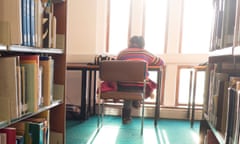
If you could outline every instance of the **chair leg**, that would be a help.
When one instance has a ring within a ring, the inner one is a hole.
[[[101,110],[100,105],[101,105],[99,101],[98,106],[98,117],[97,128],[99,129],[101,126],[101,118],[100,120],[101,112],[100,108]]]
[[[145,110],[144,105],[144,99],[142,102],[142,112],[141,125],[141,137],[143,135],[143,131],[144,123],[144,108]]]
[[[100,126],[104,126],[103,125],[104,111],[105,107],[104,106],[104,100],[101,106],[101,111],[102,109],[101,114],[101,121],[102,125]]]
[[[103,123],[104,107],[104,102],[101,103],[100,101],[98,104],[98,118],[97,127],[98,129],[102,127]]]

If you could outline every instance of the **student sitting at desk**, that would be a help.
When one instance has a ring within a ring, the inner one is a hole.
[[[145,43],[144,38],[141,36],[134,36],[130,39],[128,48],[125,49],[120,52],[117,57],[118,60],[127,60],[144,61],[150,66],[159,66],[164,65],[164,61],[159,57],[156,56],[144,49]],[[140,106],[140,102],[138,101],[134,101],[126,100],[125,99],[124,104],[122,111],[122,120],[123,124],[127,124],[127,123],[131,122],[131,107],[139,108]],[[156,89],[157,85],[156,83],[149,79],[149,81],[147,85],[146,96],[146,98],[151,96],[154,89]],[[140,89],[143,87],[138,84],[129,86],[130,85],[119,84],[118,87],[118,89],[124,90],[135,89]]]
[[[130,39],[128,48],[125,49],[121,51],[118,55],[116,59],[119,60],[129,60],[140,61],[144,61],[150,66],[159,66],[164,65],[164,61],[160,58],[156,56],[144,49],[145,41],[144,43],[144,38],[141,36],[134,36]],[[101,91],[104,92],[118,90],[126,91],[133,90],[142,90],[143,85],[139,84],[135,84],[127,85],[123,83],[119,83],[117,86],[115,83],[107,82],[102,82],[101,85]],[[131,107],[138,108],[140,107],[140,102],[138,101],[124,100],[124,105],[122,111],[122,120],[123,124],[127,124],[127,123],[131,122]],[[150,79],[148,79],[148,81],[146,91],[146,97],[144,98],[152,97],[152,93],[155,88],[156,90],[157,84]]]

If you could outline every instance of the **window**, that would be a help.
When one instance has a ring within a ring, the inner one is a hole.
[[[178,79],[179,77],[178,90],[178,99],[177,104],[180,105],[184,105],[188,104],[189,98],[189,92],[190,86],[191,88],[191,95],[193,95],[193,86],[194,72],[192,68],[181,67],[180,69],[179,67]],[[195,104],[200,105],[204,104],[203,103],[204,87],[205,76],[205,72],[203,71],[197,71],[196,76],[196,85],[195,100]],[[191,87],[190,85],[190,81],[192,82],[192,86]],[[192,73],[192,80],[191,77],[191,71]]]
[[[182,38],[181,53],[189,53],[193,54],[200,53],[208,53],[210,45],[210,40],[212,21],[212,16],[213,12],[212,1],[210,0],[184,0],[183,13],[183,19]]]
[[[145,44],[145,48],[149,51],[155,54],[160,54],[164,53],[165,41],[165,33],[166,25],[167,5],[167,0],[145,0],[145,20],[144,24],[145,24],[144,30]]]
[[[167,0],[145,0],[145,4],[144,9],[140,10],[140,11],[144,12],[144,23],[143,25],[145,42],[145,48],[149,51],[155,54],[161,54],[164,52],[165,42],[166,17],[167,13]],[[108,32],[109,36],[108,41],[108,52],[111,54],[116,54],[121,50],[124,48],[127,48],[128,44],[129,28],[130,23],[131,11],[130,13],[131,7],[131,0],[120,0],[122,1],[114,0],[110,0],[109,21],[109,28]],[[140,24],[137,27],[141,26],[143,24]],[[134,3],[137,4],[142,4],[140,3]]]
[[[127,48],[128,44],[128,35],[130,14],[130,10],[131,0],[110,0],[109,22],[109,43],[108,47],[109,51],[107,51],[111,54],[118,54],[119,51],[125,48]]]

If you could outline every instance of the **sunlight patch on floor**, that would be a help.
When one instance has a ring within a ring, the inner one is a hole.
[[[164,144],[170,144],[167,134],[167,133],[163,128],[162,132],[163,136]]]
[[[144,128],[143,135],[143,136],[140,135],[140,129],[137,129],[138,132],[137,133],[135,128],[135,130],[131,130],[121,129],[121,127],[119,126],[103,126],[99,131],[99,132],[92,135],[87,144],[103,144],[101,143],[115,144],[117,143],[119,139],[117,138],[124,136],[121,134],[123,133],[119,131],[122,130],[126,131],[125,135],[126,137],[126,135],[130,137],[134,135],[135,139],[141,140],[143,143],[144,144],[148,144],[149,142],[152,144],[160,144],[158,143],[170,144],[167,134],[165,130],[161,130],[157,128]],[[127,140],[127,137],[126,138]],[[149,141],[150,140],[152,141]]]
[[[99,144],[103,143],[102,144],[107,142],[107,143],[111,144],[115,144],[116,143],[116,139],[118,135],[119,131],[119,128],[121,127],[117,126],[103,126],[100,130],[98,134],[96,135],[95,139],[94,139],[92,144]]]
[[[193,131],[192,130],[191,134],[195,142],[198,143],[200,140],[199,134]]]

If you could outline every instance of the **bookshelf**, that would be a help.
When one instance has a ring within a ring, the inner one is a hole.
[[[213,0],[214,18],[213,22],[211,40],[210,49],[207,67],[206,72],[204,94],[204,101],[203,114],[202,119],[200,123],[200,144],[209,144],[212,140],[219,144],[227,144],[240,143],[239,133],[240,127],[239,121],[240,112],[239,114],[240,107],[239,96],[240,67],[240,28],[239,30],[240,22],[240,0]],[[209,132],[213,133],[210,136]]]
[[[4,0],[0,2],[0,66],[3,67],[0,71],[0,81],[5,81],[0,83],[0,140],[2,137],[2,131],[10,127],[14,127],[16,130],[15,134],[19,136],[18,126],[23,123],[27,123],[31,119],[31,123],[35,123],[33,119],[37,120],[42,119],[46,120],[48,132],[44,131],[44,144],[50,144],[57,140],[58,142],[65,143],[65,137],[66,133],[65,126],[66,121],[65,110],[65,81],[66,59],[66,24],[67,0],[10,0]],[[29,17],[30,21],[26,21],[29,25],[33,25],[32,30],[23,27],[24,21],[23,3],[29,4],[29,8],[30,16],[34,15],[33,17]],[[34,40],[29,39],[30,44],[24,43],[24,36],[27,30],[31,30],[29,33],[36,31],[30,38],[34,37]],[[34,79],[30,81],[29,73],[33,73]],[[49,23],[46,28],[43,26],[47,20]],[[44,59],[48,65],[44,67],[43,63]],[[37,109],[30,110],[32,104]],[[24,58],[28,59],[24,64],[23,61]],[[35,102],[29,102],[31,98]],[[23,136],[25,139],[26,130]],[[49,15],[46,19],[45,15]]]

